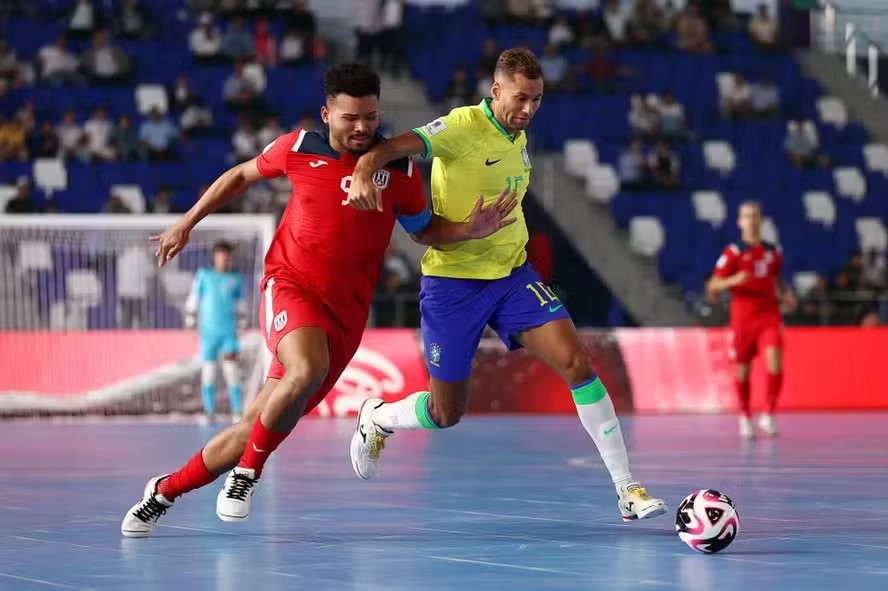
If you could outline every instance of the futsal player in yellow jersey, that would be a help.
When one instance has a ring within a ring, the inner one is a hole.
[[[527,227],[520,207],[515,210],[516,221],[485,238],[429,248],[423,258],[420,303],[422,336],[430,375],[430,391],[415,393],[391,404],[372,398],[362,405],[350,450],[353,467],[360,478],[374,478],[385,439],[398,429],[437,429],[455,426],[467,408],[472,361],[486,324],[492,327],[510,349],[524,347],[558,372],[571,388],[581,422],[597,446],[616,488],[620,512],[624,520],[652,517],[666,512],[665,502],[651,497],[631,475],[628,457],[617,416],[607,390],[591,366],[571,318],[561,302],[526,261]],[[495,200],[506,185],[523,200],[532,170],[525,130],[542,101],[543,85],[540,63],[528,49],[508,49],[498,59],[490,96],[478,105],[457,108],[441,118],[378,145],[362,157],[356,165],[348,195],[348,204],[371,213],[382,209],[381,197],[373,182],[373,174],[390,161],[416,154],[432,157],[432,204],[434,213],[456,223],[468,219],[480,196],[486,202]]]

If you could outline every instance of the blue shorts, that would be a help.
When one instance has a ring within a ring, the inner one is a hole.
[[[421,327],[426,359],[431,376],[442,381],[462,381],[470,376],[474,356],[486,324],[494,330],[511,351],[522,346],[515,338],[522,332],[558,319],[569,318],[569,313],[549,287],[545,285],[531,266],[526,264],[514,270],[510,276],[495,280],[462,279],[422,276],[420,299]]]
[[[239,348],[238,337],[236,333],[228,334],[200,334],[200,356],[202,361],[216,361],[219,355],[235,355],[239,353]]]

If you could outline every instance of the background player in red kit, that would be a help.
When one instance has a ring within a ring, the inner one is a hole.
[[[359,346],[369,313],[370,303],[396,218],[413,237],[424,244],[441,244],[484,237],[515,221],[506,218],[517,203],[516,195],[505,189],[494,204],[484,208],[480,199],[466,222],[452,223],[431,213],[423,192],[421,176],[409,158],[397,161],[376,173],[374,180],[383,200],[383,211],[363,212],[344,205],[355,161],[377,141],[380,80],[370,68],[355,63],[333,66],[325,75],[326,104],[320,111],[327,128],[321,133],[298,130],[275,139],[259,156],[222,174],[187,214],[157,238],[160,264],[170,261],[186,244],[190,230],[204,217],[260,179],[286,175],[293,181],[294,190],[267,254],[261,287],[260,324],[274,358],[265,385],[240,422],[220,433],[178,471],[150,479],[141,499],[126,515],[120,529],[126,537],[150,536],[156,523],[178,496],[208,484],[226,471],[230,472],[217,499],[217,515],[228,522],[247,518],[251,497],[266,461],[304,414],[316,406],[333,386]]]
[[[739,422],[741,437],[751,438],[755,435],[750,404],[750,373],[751,363],[758,351],[763,351],[767,362],[767,390],[766,411],[759,416],[758,427],[768,435],[777,435],[777,427],[774,415],[782,383],[782,339],[783,325],[781,313],[781,301],[790,310],[796,307],[797,301],[782,278],[782,252],[777,246],[763,241],[761,235],[763,216],[760,204],[747,201],[739,206],[738,221],[742,236],[741,243],[727,246],[718,261],[712,278],[706,287],[712,294],[727,290],[731,291],[730,326],[730,355],[736,366],[736,385],[741,412]]]

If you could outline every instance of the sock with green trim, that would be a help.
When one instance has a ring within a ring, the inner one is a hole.
[[[606,388],[597,375],[590,379],[571,387],[573,397],[581,423],[594,441],[606,467],[618,492],[632,481],[628,457],[619,422],[612,402]]]
[[[439,429],[430,412],[429,406],[430,392],[415,392],[401,400],[390,403],[385,403],[374,409],[371,418],[377,426],[388,431],[401,430],[432,429]]]

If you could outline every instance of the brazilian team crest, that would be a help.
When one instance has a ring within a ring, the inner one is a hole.
[[[429,348],[429,362],[433,365],[438,366],[440,362],[441,353],[441,349],[440,345],[436,343],[432,343]]]
[[[372,179],[374,184],[378,189],[383,190],[388,187],[390,178],[390,174],[388,170],[382,169],[374,173]]]

